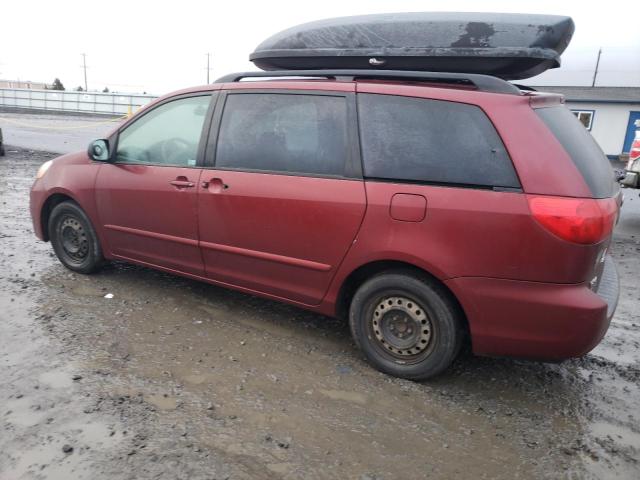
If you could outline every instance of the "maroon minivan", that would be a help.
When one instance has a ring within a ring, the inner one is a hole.
[[[607,253],[621,198],[607,159],[586,130],[555,95],[524,91],[501,79],[480,75],[350,71],[311,71],[301,79],[298,72],[274,72],[231,75],[214,84],[180,91],[158,99],[118,127],[108,138],[93,142],[88,151],[62,156],[41,166],[31,193],[31,210],[36,236],[51,243],[60,261],[73,272],[92,273],[107,259],[130,262],[286,302],[327,315],[348,317],[355,341],[372,364],[383,372],[411,379],[426,379],[449,367],[466,338],[476,354],[554,360],[583,355],[595,347],[605,334],[618,300],[617,272]]]

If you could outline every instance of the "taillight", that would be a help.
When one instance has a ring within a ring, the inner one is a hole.
[[[629,155],[629,159],[630,161],[634,161],[640,158],[640,139],[635,139],[632,144],[631,149]]]
[[[596,244],[611,234],[615,223],[618,207],[614,198],[596,199],[543,196],[528,196],[529,207],[534,218],[547,230],[557,236],[570,242],[581,244]]]

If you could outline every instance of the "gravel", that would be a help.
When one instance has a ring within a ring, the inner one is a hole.
[[[640,201],[637,191],[625,191],[625,207],[610,250],[617,260],[622,286],[619,308],[604,342],[586,357],[555,364],[481,358],[465,353],[446,374],[431,382],[415,383],[386,376],[368,366],[354,346],[345,323],[284,305],[139,267],[112,263],[93,276],[78,275],[62,268],[48,245],[33,237],[28,210],[28,192],[38,166],[53,154],[10,147],[0,162],[0,310],[0,478],[74,478],[109,479],[148,478],[318,479],[329,478],[485,478],[508,479],[640,478]]]

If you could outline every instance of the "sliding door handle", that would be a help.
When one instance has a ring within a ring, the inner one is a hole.
[[[214,193],[218,193],[229,188],[229,186],[223,182],[221,178],[216,177],[208,181],[203,181],[201,185],[203,188],[208,189],[209,192]]]

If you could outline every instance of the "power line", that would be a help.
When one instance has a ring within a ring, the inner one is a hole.
[[[86,56],[86,54],[84,53],[82,53],[83,61],[84,79],[85,87],[85,91],[88,91],[87,76]]]
[[[206,66],[207,74],[207,78],[206,83],[209,84],[210,82],[210,58],[211,54],[210,53],[206,53],[207,61],[207,68]]]

